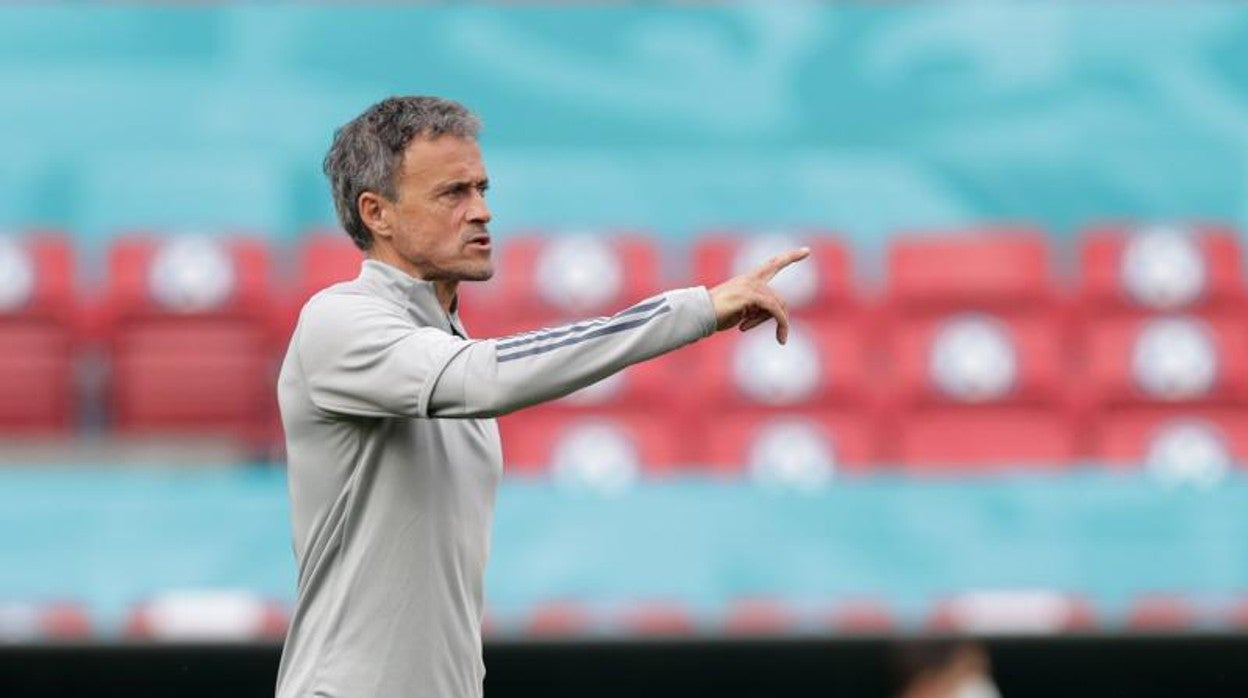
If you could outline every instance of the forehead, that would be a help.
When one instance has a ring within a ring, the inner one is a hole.
[[[479,146],[474,139],[444,135],[434,138],[417,137],[410,142],[404,152],[400,171],[403,180],[414,183],[435,183],[449,179],[485,179],[486,173]]]

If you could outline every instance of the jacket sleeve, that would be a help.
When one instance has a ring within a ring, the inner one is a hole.
[[[365,417],[425,417],[432,388],[452,358],[475,343],[436,328],[419,326],[399,310],[368,296],[352,294],[331,294],[316,297],[304,307],[294,339],[301,368],[308,385],[311,401],[320,410],[336,414]]]
[[[429,401],[428,415],[432,417],[492,417],[563,396],[598,381],[630,365],[673,350],[713,333],[717,324],[709,293],[703,286],[667,292],[651,298],[611,316],[497,339],[470,343],[463,351],[455,352],[436,381]]]

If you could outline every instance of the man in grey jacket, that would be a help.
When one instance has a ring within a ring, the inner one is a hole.
[[[700,287],[665,292],[609,317],[497,339],[472,340],[457,317],[458,282],[487,280],[493,274],[486,173],[477,141],[478,119],[458,103],[431,97],[400,97],[383,100],[337,131],[325,164],[341,224],[367,257],[357,279],[324,289],[305,304],[281,370],[278,393],[287,446],[294,547],[299,568],[297,604],[282,656],[277,688],[278,697],[464,698],[482,695],[484,672],[481,650],[482,589],[496,490],[503,469],[495,416],[567,394],[631,365],[732,326],[747,330],[775,317],[777,340],[784,343],[789,325],[783,302],[766,284],[780,269],[807,256],[808,250],[795,250],[710,290]]]

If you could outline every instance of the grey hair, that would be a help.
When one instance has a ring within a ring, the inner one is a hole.
[[[417,136],[432,138],[447,135],[476,140],[481,127],[480,118],[458,102],[431,96],[395,96],[374,104],[353,120],[336,130],[332,145],[323,162],[323,170],[329,180],[339,221],[357,247],[367,251],[373,244],[372,234],[360,216],[358,201],[361,194],[371,190],[393,201],[396,197],[398,173],[406,147]]]

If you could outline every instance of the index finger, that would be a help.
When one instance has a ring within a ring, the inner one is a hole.
[[[762,281],[767,282],[771,280],[779,271],[792,264],[807,258],[810,254],[810,249],[806,246],[798,249],[792,250],[775,256],[769,259],[754,272]]]

